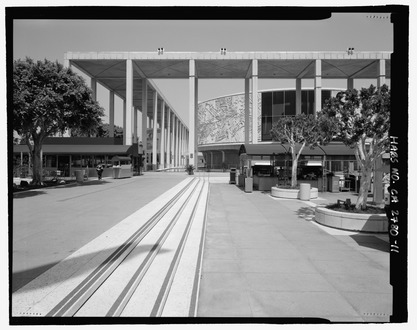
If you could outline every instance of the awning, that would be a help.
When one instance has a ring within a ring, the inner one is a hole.
[[[240,153],[245,153],[249,156],[272,156],[275,152],[275,156],[276,155],[284,154],[291,151],[288,144],[269,143],[271,144],[243,144],[240,149]],[[354,155],[355,153],[354,148],[348,147],[342,143],[338,142],[335,142],[324,146],[312,148],[308,147],[304,147],[301,154],[306,156],[333,155]]]
[[[113,156],[111,160],[112,161],[131,161],[131,158],[127,156]]]
[[[42,148],[43,154],[85,154],[90,155],[95,154],[124,155],[129,154],[129,149],[132,146],[126,145],[43,145]],[[16,153],[25,152],[23,153],[28,153],[28,147],[25,145],[13,145],[13,152]]]

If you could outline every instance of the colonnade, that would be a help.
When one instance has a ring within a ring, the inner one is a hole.
[[[141,103],[141,107],[134,106],[133,101],[134,97],[133,86],[133,73],[132,60],[127,59],[126,62],[126,98],[119,95],[123,100],[123,145],[132,145],[141,144],[143,148],[143,168],[152,170],[172,168],[185,166],[188,161],[189,129],[178,115],[168,104],[161,93],[152,85],[148,79],[142,77]],[[109,137],[114,137],[115,131],[115,91],[109,89]],[[91,88],[94,100],[97,100],[97,80],[91,76]],[[152,108],[148,112],[148,100],[152,100]],[[68,60],[67,66],[72,65]],[[142,117],[137,116],[139,111]],[[139,129],[138,121],[141,124]]]
[[[196,130],[198,126],[198,70],[196,70],[196,61],[205,59],[207,55],[173,54],[168,56],[164,54],[164,58],[181,59],[181,63],[188,62],[188,73],[185,66],[185,78],[188,74],[189,90],[188,103],[189,126],[185,125],[180,118],[164,98],[151,83],[132,58],[136,60],[142,57],[159,61],[161,54],[135,54],[126,58],[126,94],[121,96],[123,100],[123,111],[124,145],[131,145],[140,139],[143,145],[144,153],[153,155],[147,161],[152,165],[152,169],[181,166],[187,163],[192,164],[197,168],[198,160],[198,146]],[[295,75],[289,74],[288,78],[295,79],[296,91],[296,114],[302,113],[302,79],[314,79],[314,113],[321,111],[322,75],[322,61],[330,61],[334,59],[351,59],[345,54],[323,54],[318,57],[316,53],[306,54],[258,54],[254,59],[250,53],[241,55],[239,59],[250,61],[247,72],[239,76],[244,79],[245,101],[244,144],[260,142],[258,103],[258,62],[266,59],[304,59],[311,58],[311,62],[300,72]],[[361,79],[362,71],[368,68],[366,66],[351,72],[347,78],[344,72],[330,77],[325,73],[325,78],[336,78],[345,77],[347,81],[347,88],[353,88],[355,78]],[[377,85],[380,86],[385,83],[385,55],[373,55],[378,62],[377,71]],[[134,91],[139,89],[134,89],[134,80],[137,88],[137,79],[142,79],[141,98],[142,102],[141,111],[134,104]],[[114,134],[114,92],[110,90],[110,137]],[[142,112],[141,123],[141,132],[139,135],[137,126],[138,118],[137,110]],[[77,55],[71,54],[66,58],[67,64],[71,64],[68,57],[79,58],[91,55]],[[93,93],[96,94],[96,81],[93,76],[91,81]],[[219,60],[219,56],[227,56],[208,54],[208,58]],[[102,54],[101,57],[106,58],[110,56],[117,58],[118,54]],[[152,109],[148,112],[148,98],[152,105]],[[260,78],[266,75],[261,72]],[[229,55],[233,58],[238,55]],[[134,71],[138,74],[134,77]]]
[[[244,132],[245,144],[252,143],[257,143],[261,141],[258,129],[259,125],[258,101],[258,59],[252,59],[250,68],[246,76],[244,84],[245,96],[245,115]],[[190,129],[189,147],[190,153],[190,163],[197,164],[197,157],[193,156],[197,154],[197,137],[195,134],[195,128],[198,126],[196,114],[198,106],[197,102],[198,98],[198,78],[196,74],[195,63],[195,59],[189,59],[189,107]],[[321,111],[322,97],[322,59],[315,59],[312,63],[314,66],[314,113]],[[296,86],[296,114],[301,114],[302,110],[302,79],[308,72],[307,68],[295,78]],[[380,59],[378,65],[377,72],[377,86],[380,87],[385,83],[385,59]],[[355,74],[347,78],[347,89],[352,89],[354,85]],[[252,102],[250,102],[250,95],[252,95]]]

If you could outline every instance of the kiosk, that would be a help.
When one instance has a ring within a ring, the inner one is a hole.
[[[133,171],[132,167],[131,158],[126,156],[115,156],[112,158],[113,170],[113,176],[115,179],[131,177],[133,176]]]

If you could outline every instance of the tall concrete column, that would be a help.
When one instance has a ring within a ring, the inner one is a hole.
[[[377,79],[377,86],[378,88],[385,84],[386,73],[385,66],[385,60],[379,60],[378,66]]]
[[[322,86],[322,79],[321,75],[322,73],[321,64],[321,60],[315,60],[315,72],[314,87],[315,103],[314,114],[321,111],[322,95],[321,96]]]
[[[142,79],[142,122],[141,139],[143,147],[143,151],[144,155],[143,160],[143,167],[144,171],[146,171],[147,165],[146,157],[147,153],[147,131],[148,127],[147,106],[147,79]]]
[[[184,146],[185,129],[184,123],[182,126],[181,135],[181,165],[183,166],[185,165]]]
[[[126,113],[124,125],[124,145],[132,145],[132,119],[133,97],[133,75],[132,60],[128,59],[126,62]]]
[[[94,101],[97,101],[97,81],[96,79],[92,77],[91,80],[91,84],[92,96]]]
[[[168,108],[168,115],[167,134],[167,167],[170,168],[171,166],[171,110],[172,109]]]
[[[177,166],[180,166],[180,132],[180,121],[179,117],[177,121],[176,134],[176,162]]]
[[[138,115],[137,113],[138,111],[136,107],[132,107],[133,111],[133,141],[136,143],[138,140]]]
[[[245,78],[245,101],[244,99],[245,104],[244,109],[245,113],[244,132],[245,136],[244,138],[244,142],[245,144],[249,144],[250,138],[250,82],[249,78]]]
[[[354,79],[350,77],[347,79],[347,88],[348,90],[352,90],[354,87]]]
[[[125,131],[126,123],[126,111],[127,103],[125,99],[123,101],[123,144],[125,144],[126,138],[126,129]]]
[[[157,117],[158,111],[157,107],[158,103],[157,97],[158,99],[158,95],[157,91],[154,91],[153,98],[153,142],[152,149],[153,147],[152,154],[152,169],[155,171],[157,168]]]
[[[175,114],[173,112],[172,117],[173,115],[172,122],[172,140],[171,144],[172,156],[172,163],[173,167],[175,167],[177,166],[176,159],[176,124],[177,118]]]
[[[115,105],[114,97],[114,93],[115,92],[111,91],[109,93],[109,137],[114,137],[114,103]]]
[[[186,128],[184,124],[183,128],[182,143],[182,153],[183,157],[182,164],[185,165],[186,155],[186,139],[185,141],[186,135]]]
[[[188,147],[189,145],[189,131],[187,128],[186,133],[186,147],[185,145],[186,151],[186,155],[190,154],[189,153]]]
[[[165,102],[166,101],[162,100],[161,111],[161,124],[160,151],[160,162],[161,168],[165,168]]]
[[[182,163],[182,165],[185,165],[185,127],[183,124],[182,129],[182,137],[181,142],[182,140],[181,147]]]
[[[178,146],[179,140],[179,121],[180,121],[179,117],[176,116],[175,127],[175,144],[174,148],[175,152],[175,164],[178,168],[179,164],[178,158],[179,152]]]
[[[197,128],[199,127],[199,121],[197,109],[198,109],[198,79],[196,76],[195,81],[194,100],[195,117],[194,118],[194,128],[193,126],[194,132],[194,148],[196,169],[198,170],[198,136],[196,132],[198,132]]]
[[[196,96],[196,81],[195,64],[195,60],[191,59],[189,62],[189,117],[190,129],[189,150],[189,154],[190,164],[197,168],[197,155],[196,151],[197,147],[195,142],[196,138],[196,134],[195,132],[196,128],[195,124],[196,118],[195,110]]]
[[[252,59],[252,143],[254,144],[258,143],[258,60],[254,59],[253,61]]]
[[[178,124],[178,165],[181,166],[181,135],[182,125],[181,120]]]
[[[301,114],[302,112],[302,79],[300,78],[296,78],[296,114]]]

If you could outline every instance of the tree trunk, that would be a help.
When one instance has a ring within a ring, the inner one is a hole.
[[[371,181],[371,177],[372,169],[368,169],[366,168],[362,170],[362,174],[359,193],[357,201],[355,207],[355,209],[359,210],[361,209],[363,210],[367,208],[366,202],[367,204],[368,193]]]
[[[292,169],[291,184],[291,188],[294,188],[294,190],[297,186],[297,175],[298,161],[302,151],[305,146],[306,143],[304,141],[298,152],[298,154],[296,153],[296,149],[295,145],[291,146],[292,160]]]
[[[293,156],[292,159],[292,163],[291,180],[291,188],[295,189],[297,185],[297,177],[298,159],[299,158],[294,155]]]
[[[39,145],[41,144],[35,142],[33,146],[32,153],[32,164],[33,168],[32,183],[34,185],[40,185],[42,182],[42,164],[41,155],[42,145]]]

